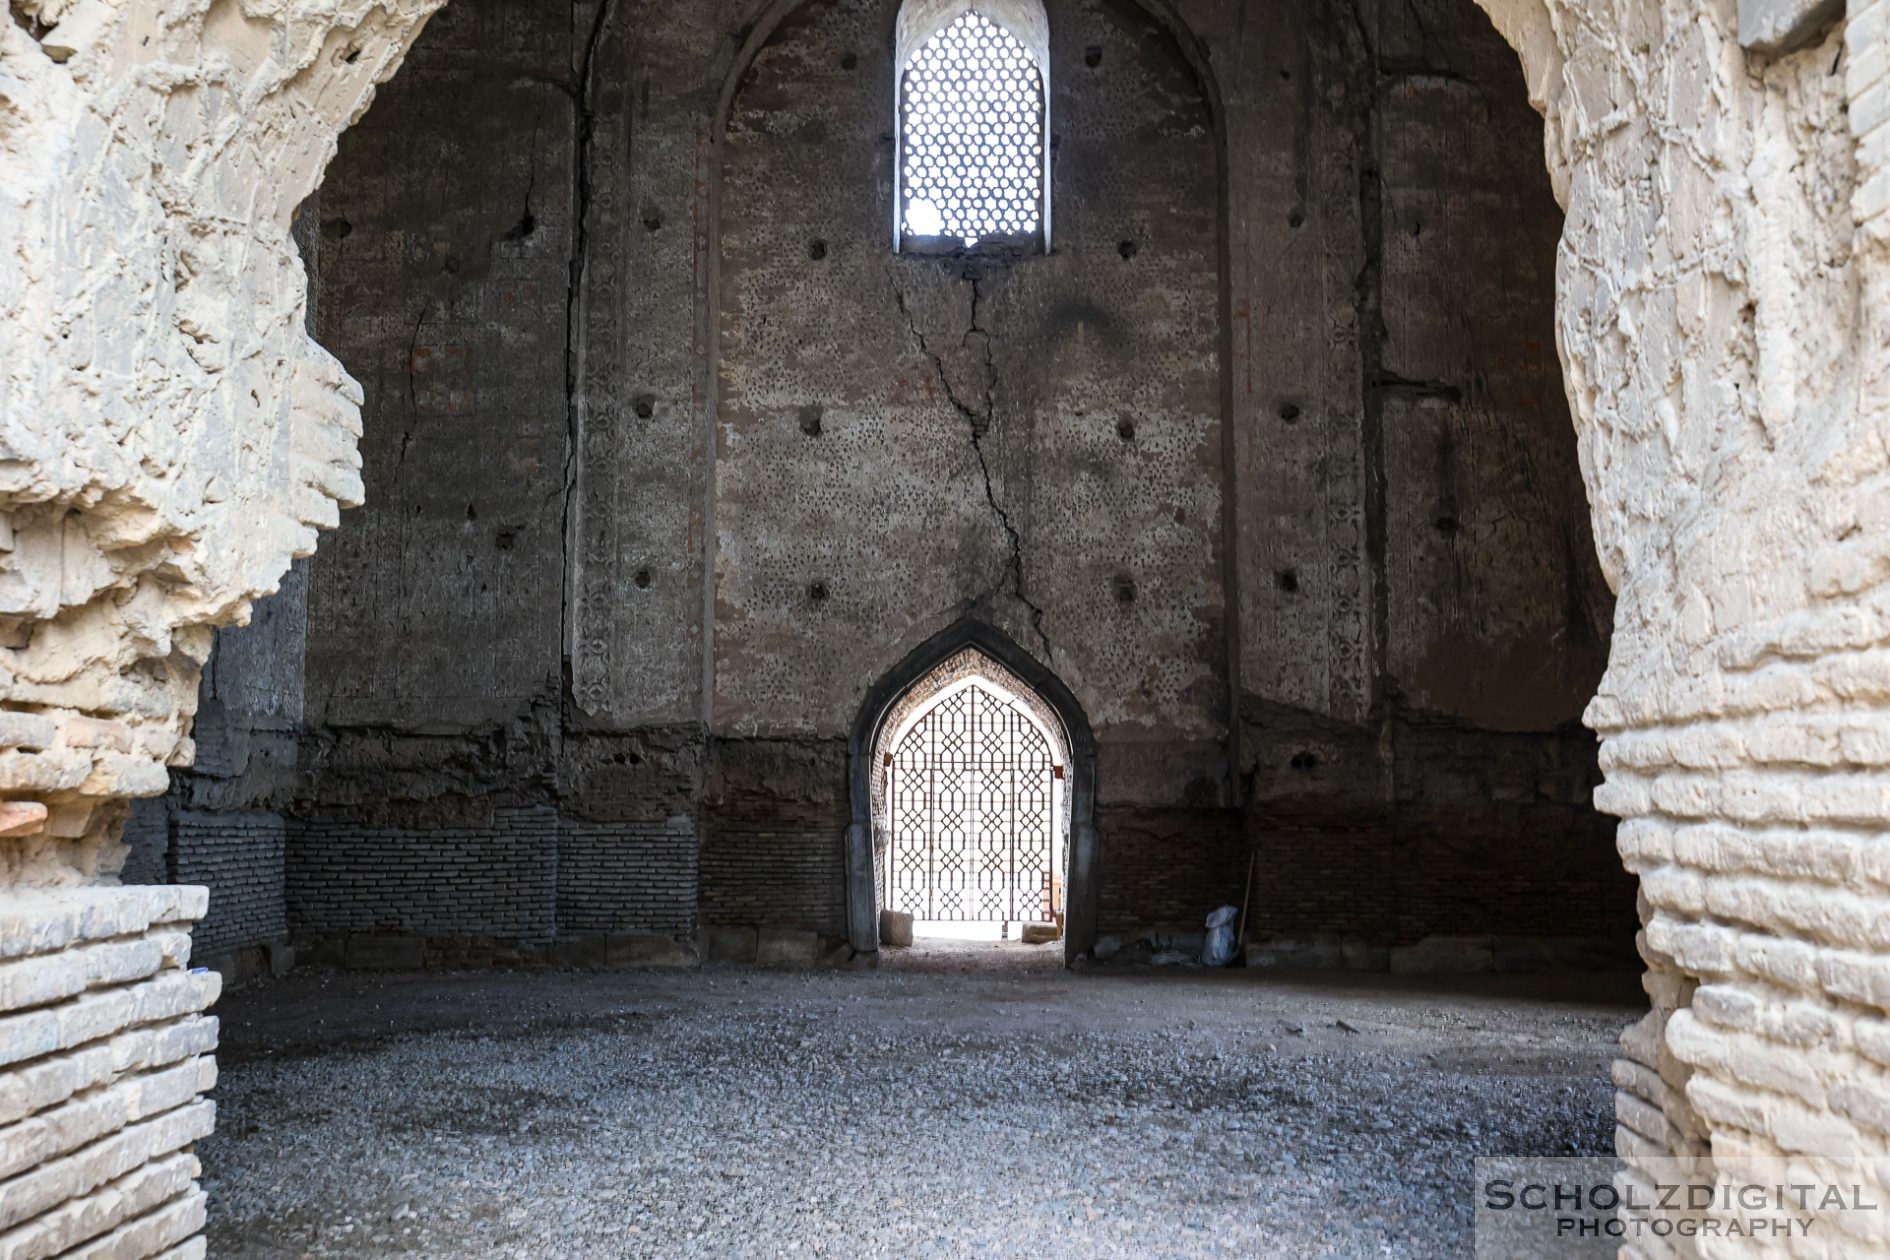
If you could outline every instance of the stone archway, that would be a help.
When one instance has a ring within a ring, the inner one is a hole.
[[[1887,824],[1882,657],[1890,632],[1881,610],[1890,536],[1875,520],[1887,472],[1890,175],[1884,149],[1884,6],[1853,3],[1839,32],[1831,4],[1742,3],[1579,6],[1556,0],[1479,0],[1522,59],[1533,102],[1547,120],[1546,159],[1567,218],[1558,274],[1557,331],[1603,567],[1620,600],[1608,673],[1586,719],[1602,737],[1600,808],[1621,817],[1620,855],[1641,881],[1642,948],[1651,1013],[1624,1035],[1617,1069],[1620,1154],[1638,1163],[1672,1155],[1710,1175],[1741,1177],[1787,1157],[1829,1169],[1886,1149],[1884,948],[1890,898],[1865,861]]]
[[[1890,989],[1880,837],[1886,826],[1890,531],[1883,527],[1890,455],[1890,161],[1884,146],[1885,0],[1854,0],[1842,34],[1768,62],[1746,58],[1732,1],[1572,5],[1563,0],[1480,0],[1518,50],[1550,127],[1549,164],[1569,216],[1560,293],[1561,344],[1604,565],[1623,599],[1613,664],[1589,719],[1606,736],[1604,806],[1623,817],[1622,853],[1643,878],[1652,1018],[1631,1035],[1622,1077],[1623,1150],[1704,1155],[1719,1145],[1798,1150],[1829,1137],[1885,1148]],[[291,211],[434,6],[427,0],[293,4],[256,14],[229,0],[168,23],[147,10],[26,0],[0,28],[9,77],[0,110],[0,360],[26,366],[5,382],[5,658],[7,950],[32,955],[192,918],[190,901],[110,888],[123,799],[161,790],[166,766],[189,763],[191,700],[213,626],[239,622],[356,491],[357,389],[301,330],[302,280],[287,237]],[[1787,1008],[1813,1044],[1781,1041]],[[26,897],[25,885],[86,889]]]
[[[993,666],[1001,682],[1016,680],[1018,694],[1030,696],[1047,710],[1039,720],[1061,728],[1068,767],[1066,802],[1069,843],[1065,957],[1070,961],[1088,952],[1095,943],[1100,841],[1095,824],[1097,756],[1095,740],[1082,705],[1056,675],[1003,633],[982,622],[967,619],[945,629],[917,647],[871,687],[859,709],[848,740],[848,783],[851,818],[846,835],[848,932],[853,948],[865,954],[878,952],[878,886],[875,851],[877,776],[874,772],[884,735],[900,725],[900,719],[954,681],[948,668],[960,662],[967,671]]]

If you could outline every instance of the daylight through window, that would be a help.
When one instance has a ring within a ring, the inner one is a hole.
[[[909,237],[958,237],[969,247],[987,239],[1040,234],[1043,220],[1043,85],[1035,57],[1015,35],[978,12],[967,12],[934,34],[909,59],[904,67],[902,112],[903,234]]]

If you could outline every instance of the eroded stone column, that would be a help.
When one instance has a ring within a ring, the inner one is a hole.
[[[214,978],[188,973],[189,925],[204,912],[203,890],[115,888],[127,798],[163,792],[169,767],[190,763],[192,710],[214,626],[236,624],[359,495],[359,389],[303,329],[306,278],[288,232],[295,207],[313,190],[341,130],[364,110],[439,0],[13,0],[0,32],[0,1198],[0,1252],[44,1256],[82,1245],[116,1257],[201,1255],[202,1206],[188,1145],[207,1131],[214,1022],[198,1015],[216,994]]]
[[[1519,52],[1547,127],[1548,161],[1568,216],[1558,269],[1558,331],[1603,564],[1620,596],[1610,669],[1587,718],[1603,736],[1601,807],[1622,817],[1621,856],[1640,877],[1650,1015],[1626,1034],[1617,1073],[1620,1152],[1633,1164],[1672,1155],[1729,1178],[1767,1178],[1788,1166],[1850,1185],[1859,1169],[1882,1190],[1890,1144],[1890,688],[1890,300],[1886,246],[1886,0],[1853,1],[1846,23],[1742,48],[1736,0],[1481,0]],[[1675,1243],[1628,1254],[1877,1256],[1890,1250],[1884,1212],[1823,1216],[1816,1241]]]
[[[220,988],[216,973],[188,971],[189,929],[205,910],[204,889],[168,887],[114,888],[84,887],[14,892],[0,903],[0,1231],[0,1253],[9,1256],[201,1256],[205,1206],[191,1145],[211,1131],[215,1108],[201,1095],[215,1083],[216,1020],[203,1014]]]

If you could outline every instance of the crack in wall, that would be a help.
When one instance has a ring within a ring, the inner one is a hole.
[[[961,348],[968,347],[974,335],[979,338],[983,378],[983,404],[977,408],[965,402],[954,388],[942,357],[931,348],[908,304],[895,276],[889,270],[888,279],[895,301],[914,343],[931,363],[949,404],[965,419],[983,483],[986,500],[1008,539],[1009,555],[1006,567],[1014,597],[1029,611],[1032,628],[1048,658],[1054,649],[1043,626],[1045,611],[1026,594],[1021,532],[995,493],[992,474],[983,442],[995,419],[998,376],[990,333],[977,323],[982,296],[979,277],[974,273],[965,274],[971,288],[971,307],[968,327],[960,341]]]
[[[411,333],[404,363],[409,403],[409,411],[397,453],[390,484],[397,493],[401,484],[405,458],[417,427],[419,414],[418,410],[415,362],[420,334],[429,310],[430,303],[423,303]]]
[[[1385,663],[1389,636],[1386,561],[1387,545],[1384,413],[1385,386],[1396,379],[1384,367],[1384,188],[1377,160],[1377,110],[1383,66],[1379,46],[1360,0],[1352,0],[1350,10],[1364,71],[1362,116],[1356,130],[1359,155],[1358,215],[1361,261],[1354,285],[1354,304],[1360,368],[1361,414],[1360,444],[1364,462],[1364,551],[1369,584],[1368,647],[1369,709],[1380,712],[1386,699]],[[1382,738],[1388,738],[1391,727],[1387,721]]]
[[[1409,378],[1381,369],[1371,378],[1371,386],[1378,394],[1402,397],[1416,400],[1431,399],[1454,403],[1462,401],[1463,392],[1460,387],[1445,381],[1433,379],[1422,380]]]

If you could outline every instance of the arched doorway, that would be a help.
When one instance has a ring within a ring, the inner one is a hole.
[[[876,683],[861,706],[849,744],[852,820],[847,837],[849,937],[857,951],[878,949],[878,912],[882,906],[905,911],[926,924],[1012,925],[1054,919],[1064,924],[1067,959],[1093,947],[1098,839],[1094,827],[1095,744],[1085,715],[1066,685],[1000,631],[967,620],[933,637]]]

